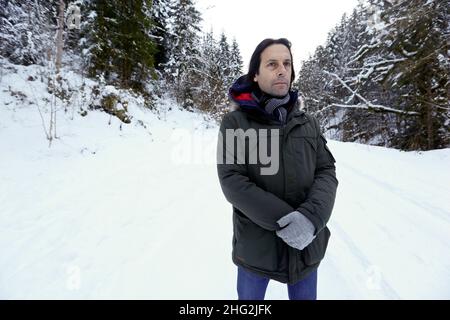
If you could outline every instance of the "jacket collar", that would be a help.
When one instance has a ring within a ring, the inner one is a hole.
[[[254,83],[247,81],[247,74],[237,79],[229,89],[229,96],[231,103],[231,109],[234,110],[240,109],[249,117],[261,123],[274,124],[281,124],[274,115],[267,112],[264,107],[260,106],[258,101],[254,98],[254,94],[258,95],[262,93],[254,88]],[[289,90],[290,100],[287,105],[288,115],[287,122],[293,115],[293,111],[298,108],[298,95],[297,91]]]
[[[309,121],[309,119],[306,115],[305,111],[300,109],[300,104],[297,100],[294,105],[293,109],[288,115],[287,121],[286,128],[290,128],[297,125],[301,125]],[[248,110],[244,110],[239,104],[234,101],[231,101],[230,106],[230,110],[233,111],[240,110],[246,114],[250,118],[256,121],[261,122],[267,124],[276,125],[280,123],[276,121],[263,116],[258,113],[254,112],[248,112]]]

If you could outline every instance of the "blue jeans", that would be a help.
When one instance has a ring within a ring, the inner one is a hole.
[[[261,276],[246,270],[242,267],[238,267],[237,288],[239,300],[264,300],[267,287],[270,279]],[[317,296],[317,269],[312,272],[304,279],[292,285],[287,284],[289,300],[316,300]]]

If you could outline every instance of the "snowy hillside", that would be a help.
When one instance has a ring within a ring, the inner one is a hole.
[[[27,81],[24,69],[2,75],[0,86],[0,299],[26,298],[101,299],[107,298],[170,299],[236,299],[236,269],[231,260],[231,208],[222,195],[216,174],[215,151],[218,128],[200,114],[182,111],[169,101],[161,102],[159,115],[141,108],[139,98],[129,97],[128,109],[133,117],[131,123],[121,126],[117,119],[99,111],[90,111],[84,118],[76,112],[57,112],[58,139],[48,147],[37,105],[43,106],[47,94],[39,81]],[[448,200],[450,175],[450,149],[417,153],[349,143],[328,141],[337,161],[338,194],[330,226],[332,235],[328,252],[319,270],[318,299],[450,299],[450,204]],[[270,282],[266,299],[287,299],[287,290],[283,284]],[[73,84],[80,80],[73,76]]]

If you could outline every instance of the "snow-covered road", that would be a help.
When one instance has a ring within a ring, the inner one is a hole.
[[[0,299],[71,298],[216,299],[235,299],[236,268],[231,261],[231,207],[221,193],[214,162],[217,127],[210,127],[196,114],[175,110],[164,112],[161,121],[153,113],[138,112],[147,125],[147,129],[132,124],[119,131],[119,124],[115,121],[108,127],[109,116],[91,111],[87,117],[68,120],[61,114],[58,122],[61,138],[49,149],[45,140],[37,111],[26,108],[14,108],[9,104],[0,113],[0,179]],[[334,212],[329,225],[332,233],[328,252],[319,270],[319,299],[450,299],[450,186],[450,149],[418,153],[341,142],[329,141],[329,145],[337,160],[337,175],[340,182]],[[286,285],[271,281],[266,295],[267,299],[287,299]]]

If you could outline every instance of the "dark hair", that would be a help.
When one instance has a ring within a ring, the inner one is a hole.
[[[250,60],[248,73],[247,74],[247,82],[253,83],[254,78],[258,73],[261,62],[261,53],[268,47],[275,44],[281,44],[287,47],[289,51],[291,58],[292,73],[291,76],[291,85],[295,78],[295,74],[293,60],[291,50],[291,43],[288,39],[284,38],[276,39],[267,38],[258,44],[253,53]]]

